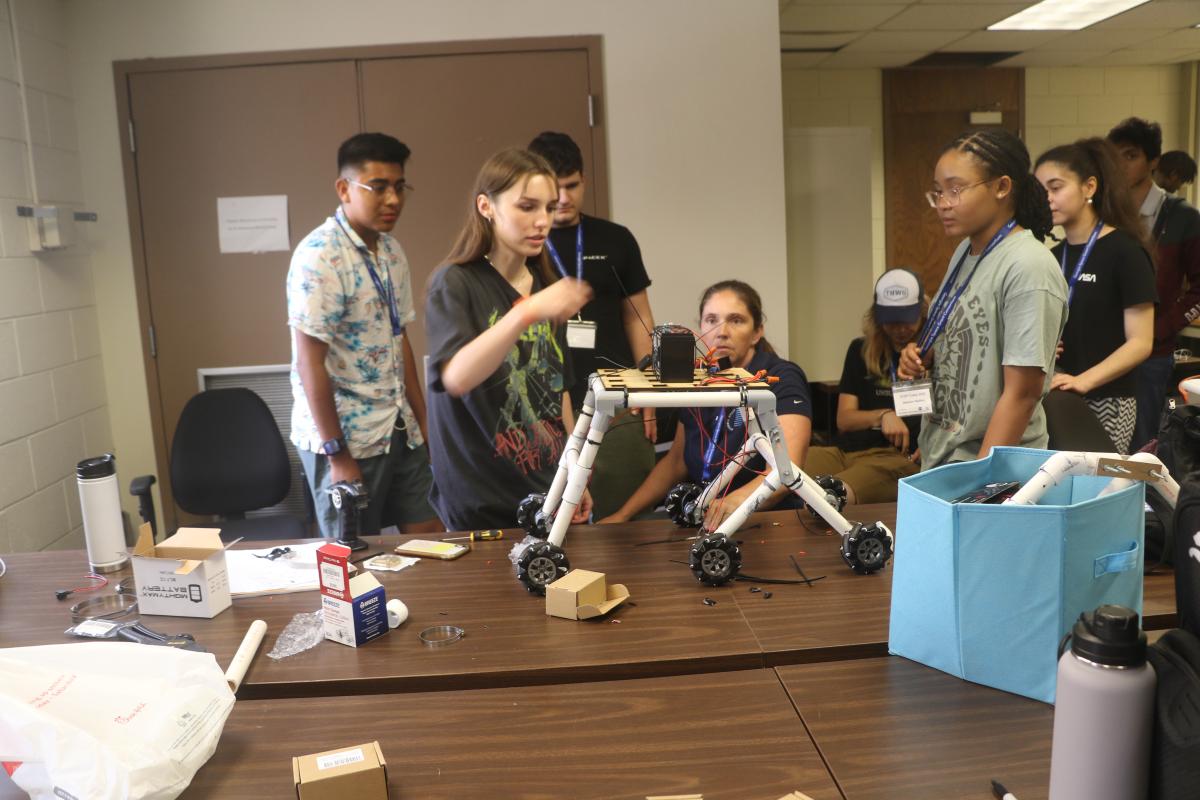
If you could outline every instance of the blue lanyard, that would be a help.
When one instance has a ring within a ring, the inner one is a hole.
[[[706,484],[713,479],[714,475],[713,461],[716,450],[718,436],[722,435],[728,409],[723,406],[718,413],[704,458],[702,477],[702,481]]]
[[[577,225],[576,246],[576,279],[583,281],[583,248],[582,217]],[[545,243],[547,250],[563,278],[568,276],[562,261],[555,248],[549,236],[548,235]]]
[[[1091,233],[1077,264],[1073,272],[1068,279],[1068,308],[1072,300],[1076,284],[1104,225],[1103,221],[1099,221]],[[1067,252],[1069,244],[1064,241],[1061,262],[1061,266],[1064,276],[1067,277]]]
[[[387,307],[393,337],[400,336],[403,332],[403,327],[400,323],[398,309],[390,274],[385,285],[373,265],[369,250],[365,247],[359,247],[338,217],[338,224],[364,259],[369,275],[383,304]]]
[[[969,254],[969,246],[964,252],[953,269],[950,276],[939,293],[931,310],[927,324],[918,341],[922,359],[926,355],[944,330],[951,314],[979,267],[986,257],[1016,226],[1015,219],[1007,222],[990,241],[961,285],[955,292],[954,287],[960,270]]]

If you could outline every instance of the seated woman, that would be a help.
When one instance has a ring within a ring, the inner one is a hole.
[[[700,302],[701,344],[717,358],[729,358],[732,365],[754,374],[761,370],[778,381],[769,384],[776,397],[778,419],[793,463],[801,464],[804,460],[811,434],[811,397],[807,379],[800,367],[779,357],[764,337],[762,302],[758,292],[743,282],[731,280],[715,284],[705,291]],[[599,523],[624,522],[660,502],[675,484],[684,480],[705,484],[717,476],[729,458],[737,456],[747,435],[741,414],[725,409],[682,409],[672,446],[622,508]],[[712,531],[763,482],[764,461],[757,454],[734,479],[726,494],[709,505],[704,528]],[[781,488],[762,507],[799,507],[798,498]]]
[[[431,277],[427,293],[425,322],[429,355],[428,416],[434,484],[429,500],[450,530],[515,527],[518,503],[530,494],[548,489],[573,421],[567,388],[570,382],[563,322],[577,313],[592,295],[586,283],[572,278],[556,279],[544,251],[558,195],[555,173],[542,158],[522,150],[505,150],[491,157],[479,172],[465,224],[444,264]],[[572,522],[586,522],[592,505],[586,491]]]
[[[840,381],[836,423],[838,434],[833,447],[810,447],[803,469],[811,476],[834,475],[845,484],[848,503],[878,503],[896,501],[898,480],[918,472],[915,450],[920,423],[920,416],[901,418],[895,413],[891,389],[901,350],[916,337],[924,321],[926,306],[918,277],[907,269],[891,269],[879,278],[875,286],[873,306],[864,314],[863,327],[864,336],[853,340],[848,348]]]

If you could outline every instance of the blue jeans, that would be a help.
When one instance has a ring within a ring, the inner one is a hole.
[[[1130,447],[1130,452],[1135,452],[1157,436],[1169,385],[1172,379],[1174,367],[1174,359],[1172,355],[1150,357],[1136,368],[1137,382],[1136,394],[1137,406],[1137,414],[1133,437]]]

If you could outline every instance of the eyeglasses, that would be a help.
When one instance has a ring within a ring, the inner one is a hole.
[[[385,197],[389,191],[394,192],[398,198],[402,198],[408,192],[414,191],[414,187],[406,181],[402,179],[393,185],[383,180],[372,181],[371,183],[363,183],[355,180],[347,179],[349,183],[381,197]]]
[[[930,206],[936,209],[940,206],[943,200],[947,201],[947,207],[952,208],[957,207],[961,201],[961,194],[966,190],[971,188],[989,183],[995,179],[989,179],[962,186],[955,186],[943,191],[943,190],[936,189],[926,192],[925,196]]]

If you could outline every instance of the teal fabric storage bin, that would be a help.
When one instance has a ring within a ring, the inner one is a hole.
[[[945,466],[901,480],[899,488],[888,651],[970,681],[1051,703],[1054,699],[1058,644],[1081,613],[1107,603],[1123,605],[1142,613],[1143,591],[1144,483],[1102,497],[1098,496],[1111,479],[1097,476],[1070,477],[1048,491],[1037,506],[953,504],[949,501],[992,482],[1027,481],[1053,452],[1004,447],[994,449],[987,459]]]

